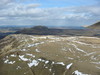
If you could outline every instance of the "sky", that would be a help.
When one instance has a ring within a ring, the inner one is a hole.
[[[96,22],[100,21],[100,0],[0,0],[0,23],[1,27],[3,25],[33,25],[33,26],[37,25],[54,26],[79,26],[90,25]]]

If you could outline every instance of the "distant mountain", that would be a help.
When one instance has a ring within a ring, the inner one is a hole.
[[[90,26],[88,26],[88,28],[95,29],[100,29],[100,21]]]

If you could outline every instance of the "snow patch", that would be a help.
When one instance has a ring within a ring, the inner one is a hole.
[[[36,60],[34,60],[30,63],[28,63],[28,65],[29,67],[36,66],[40,63]]]
[[[64,66],[66,65],[62,62],[58,62],[54,64],[60,64]]]
[[[74,64],[72,63],[71,63],[67,65],[66,68],[66,69],[70,69],[70,67]]]
[[[49,61],[45,61],[45,64],[49,63]]]
[[[28,61],[28,59],[23,57],[25,56],[23,55],[19,55],[20,59],[22,59],[24,61]]]
[[[71,74],[80,75],[90,75],[88,74],[83,74],[83,73],[78,71],[78,70],[75,71]]]
[[[6,64],[14,64],[16,62],[14,61],[9,61],[8,59],[3,62]]]
[[[37,49],[35,51],[37,52],[41,52]]]
[[[35,57],[35,55],[31,54],[25,54],[32,57]]]
[[[28,47],[31,47],[36,46],[40,44],[43,44],[45,42],[39,42],[41,43],[29,44],[28,43]]]
[[[13,55],[9,55],[12,57],[16,57],[16,55],[12,54]]]
[[[77,51],[78,50],[79,51],[87,54],[88,53],[83,50],[78,48],[75,44],[70,44],[75,47]]]

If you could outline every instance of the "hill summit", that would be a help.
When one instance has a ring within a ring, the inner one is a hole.
[[[36,27],[32,27],[32,29],[39,30],[48,30],[48,27],[44,26],[34,26]]]

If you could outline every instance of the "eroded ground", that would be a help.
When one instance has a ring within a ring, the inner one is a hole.
[[[70,37],[52,36],[39,36],[21,35],[12,35],[8,36],[2,40],[0,40],[0,75],[100,75],[100,38],[94,37],[88,37],[80,36]]]

